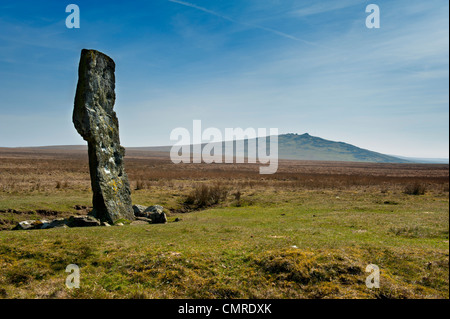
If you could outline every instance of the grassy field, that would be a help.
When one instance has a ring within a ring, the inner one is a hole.
[[[449,298],[449,200],[448,165],[384,164],[282,161],[277,175],[260,176],[256,165],[173,165],[163,155],[143,152],[130,152],[126,159],[126,169],[131,182],[133,203],[145,205],[159,204],[165,207],[169,219],[166,224],[18,231],[9,231],[19,220],[86,214],[92,204],[86,154],[79,151],[1,149],[0,154],[0,274],[0,298]],[[77,264],[81,270],[80,289],[65,288],[66,267],[70,264]],[[380,289],[368,289],[365,284],[368,264],[377,264],[381,270]],[[201,186],[220,193],[218,203],[196,201]]]

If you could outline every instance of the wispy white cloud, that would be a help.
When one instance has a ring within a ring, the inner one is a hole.
[[[3,48],[8,46],[16,48],[33,47],[37,47],[51,49],[72,50],[74,46],[71,41],[63,38],[62,36],[66,30],[64,27],[63,22],[54,22],[38,28],[30,26],[24,23],[20,24],[16,24],[5,21],[0,18],[0,30],[4,31],[0,34],[0,38],[3,42]]]
[[[363,0],[342,0],[338,1],[331,1],[333,2],[327,1],[315,1],[311,4],[303,7],[299,9],[293,11],[292,14],[300,17],[304,17],[319,14],[325,13],[333,11],[342,9],[356,5],[367,3],[367,1]]]
[[[304,43],[311,46],[315,46],[325,48],[327,48],[316,43],[299,38],[290,34],[285,33],[275,29],[266,27],[260,25],[239,21],[237,20],[208,9],[188,2],[177,0],[167,0],[170,2],[193,8],[204,12],[218,17],[231,22],[252,28],[262,30],[292,40]]]

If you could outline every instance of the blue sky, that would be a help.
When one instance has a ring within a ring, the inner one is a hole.
[[[116,109],[120,124],[121,143],[125,146],[171,145],[170,132],[177,127],[192,129],[192,120],[200,119],[204,128],[217,127],[223,131],[228,127],[278,128],[280,133],[305,133],[336,141],[342,141],[383,153],[407,156],[448,158],[449,150],[449,21],[447,0],[371,1],[344,0],[340,1],[245,0],[209,1],[204,0],[174,1],[162,0],[122,2],[114,1],[0,1],[0,146],[26,146],[83,144],[71,121],[80,51],[84,48],[96,49],[110,55],[116,62]],[[365,27],[366,5],[376,3],[381,9],[381,29],[369,29]],[[65,7],[71,2],[80,7],[81,29],[67,29]]]

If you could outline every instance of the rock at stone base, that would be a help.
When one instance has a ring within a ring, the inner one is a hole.
[[[14,230],[24,230],[41,229],[41,228],[45,223],[49,223],[48,221],[44,220],[26,220],[18,223],[13,229]]]
[[[91,216],[70,216],[66,224],[70,227],[84,227],[99,226],[101,225],[100,221]]]
[[[134,215],[137,217],[142,217],[144,216],[143,212],[145,211],[147,207],[142,205],[133,205],[132,208],[133,206]]]
[[[147,207],[144,212],[145,213],[163,213],[164,208],[162,206],[158,205],[154,205]]]
[[[153,205],[146,208],[145,206],[139,205],[133,205],[133,209],[136,217],[136,219],[145,218],[151,220],[152,225],[153,224],[158,223],[166,223],[167,219],[166,215],[163,210],[165,209],[162,206],[158,205]]]
[[[19,222],[13,229],[14,230],[47,229],[61,227],[81,227],[104,226],[112,226],[105,221],[101,222],[101,221],[89,215],[86,216],[72,216],[68,218],[57,218],[53,220],[27,220]],[[167,223],[167,216],[163,211],[163,207],[159,205],[155,205],[147,207],[140,205],[134,205],[133,209],[136,215],[135,220],[131,222],[131,225],[150,224]],[[121,222],[119,222],[114,225],[121,226],[125,224]]]
[[[164,209],[162,206],[158,205],[154,205],[146,207],[147,206],[139,205],[133,205],[133,207],[134,213],[136,217],[147,217],[152,213],[156,212],[158,213],[162,213]]]
[[[67,219],[63,218],[58,218],[48,222],[44,223],[40,229],[46,229],[62,227],[68,227],[67,224]]]
[[[45,229],[58,228],[79,227],[101,226],[100,221],[96,219],[91,216],[72,216],[68,218],[58,218],[50,221],[42,219],[43,220],[27,220],[19,222],[12,230],[22,230]],[[104,226],[110,226],[106,222]]]
[[[144,217],[136,217],[136,220],[141,221],[148,223],[152,223],[152,220],[150,218]]]
[[[167,218],[165,213],[164,212],[160,213],[156,212],[151,212],[153,213],[150,213],[149,217],[152,221],[152,224],[161,223],[165,223],[167,222]]]

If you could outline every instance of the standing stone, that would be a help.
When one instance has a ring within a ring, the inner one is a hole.
[[[123,161],[125,150],[120,144],[118,122],[117,116],[113,109],[115,102],[115,63],[110,57],[98,51],[82,49],[78,73],[79,78],[77,86],[73,116],[73,123],[78,132],[88,144],[89,164],[93,194],[93,209],[90,215],[105,222],[114,223],[120,219],[134,220],[134,214],[131,201],[131,193],[128,178],[124,170]]]

